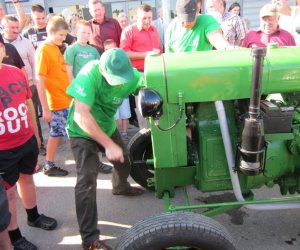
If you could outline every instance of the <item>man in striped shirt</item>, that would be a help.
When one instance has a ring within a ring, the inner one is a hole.
[[[225,11],[226,7],[226,3],[225,0],[207,0],[206,5],[207,10],[208,14],[210,14],[215,17],[220,24],[221,28],[222,29],[224,38],[228,41],[231,46],[241,46],[242,42],[246,35],[247,31],[247,27],[246,27],[245,23],[241,17],[230,13]]]

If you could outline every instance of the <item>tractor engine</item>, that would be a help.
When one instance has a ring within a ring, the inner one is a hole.
[[[154,166],[155,174],[150,183],[155,186],[156,196],[161,197],[167,190],[172,198],[175,187],[192,184],[203,192],[230,190],[234,188],[231,179],[232,173],[238,176],[240,188],[243,194],[250,193],[252,188],[258,188],[264,185],[271,187],[278,184],[283,195],[300,191],[300,48],[271,46],[266,48],[244,49],[228,51],[213,51],[186,53],[173,53],[147,57],[145,71],[146,88],[140,92],[140,106],[144,117],[150,117],[152,152],[152,159],[148,159]],[[234,160],[229,160],[231,154]]]

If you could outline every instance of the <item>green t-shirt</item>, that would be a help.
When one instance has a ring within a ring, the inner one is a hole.
[[[93,60],[101,59],[100,58],[100,56],[96,48],[92,46],[88,45],[82,45],[78,43],[76,43],[71,45],[65,50],[64,57],[67,64],[73,66],[73,74],[74,78],[76,77],[78,73],[84,65]]]
[[[110,137],[116,129],[116,123],[114,115],[124,99],[130,94],[137,94],[139,89],[143,86],[143,79],[138,71],[134,68],[134,80],[131,82],[123,85],[113,86],[109,85],[99,70],[99,60],[94,60],[85,65],[74,80],[67,90],[67,94],[76,99],[90,106],[91,108],[90,112],[96,121],[99,127]],[[77,124],[74,120],[74,99],[71,104],[67,121],[67,129],[69,137],[81,137],[91,139]]]
[[[171,22],[167,30],[165,40],[166,40],[165,49],[166,52],[185,52],[202,51],[211,50],[213,46],[210,43],[207,37],[207,34],[220,28],[220,27],[215,18],[209,15],[201,15],[203,14],[197,16],[197,19],[195,25],[192,29],[187,29],[183,28],[180,22],[177,18]]]

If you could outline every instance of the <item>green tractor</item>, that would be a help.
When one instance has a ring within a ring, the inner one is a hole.
[[[143,129],[133,137],[130,143],[130,152],[133,158],[131,175],[135,181],[146,188],[154,190],[157,197],[164,199],[166,212],[137,223],[121,237],[116,248],[118,250],[198,249],[205,250],[236,249],[233,239],[222,225],[210,217],[242,207],[259,210],[300,209],[300,196],[294,195],[300,191],[300,47],[285,47],[279,48],[275,45],[271,45],[266,48],[243,49],[239,50],[165,54],[146,58],[145,77],[147,87],[139,92],[139,105],[143,115],[150,119],[150,129]],[[233,190],[235,201],[204,204],[190,204],[189,197],[185,197],[185,203],[181,205],[171,204],[177,187],[183,187],[191,185],[203,193]],[[252,191],[265,185],[270,188],[279,185],[282,197],[260,200],[256,200]],[[190,212],[197,209],[203,209],[201,213]]]

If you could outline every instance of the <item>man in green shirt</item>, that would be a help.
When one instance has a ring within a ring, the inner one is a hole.
[[[124,99],[131,93],[136,93],[142,86],[143,81],[138,71],[132,68],[130,61],[126,53],[120,49],[110,49],[103,53],[100,60],[93,60],[83,67],[66,92],[74,98],[70,108],[67,124],[67,129],[77,169],[77,182],[75,188],[75,198],[77,218],[84,249],[112,249],[99,240],[99,236],[100,232],[97,228],[97,216],[96,189],[99,159],[98,154],[98,150],[105,152],[107,159],[114,163],[112,177],[113,195],[126,195],[131,196],[140,195],[144,192],[141,188],[131,187],[127,180],[130,172],[130,163],[129,154],[116,127],[114,115]]]
[[[186,52],[199,51],[210,50],[214,47],[217,49],[225,49],[230,48],[229,43],[224,39],[222,31],[216,19],[211,16],[197,13],[201,7],[201,0],[177,0],[176,6],[177,16],[170,24],[167,30],[165,40],[166,40],[165,47],[165,52]]]
[[[96,48],[88,44],[89,41],[92,34],[92,30],[89,22],[85,20],[79,20],[76,26],[77,28],[77,42],[67,47],[66,52],[65,50],[64,56],[66,63],[67,71],[69,76],[70,82],[75,78],[83,66],[90,62],[90,61],[100,59],[100,54]],[[100,162],[99,165],[99,172],[102,173],[107,174],[111,173],[112,169],[110,165]]]

